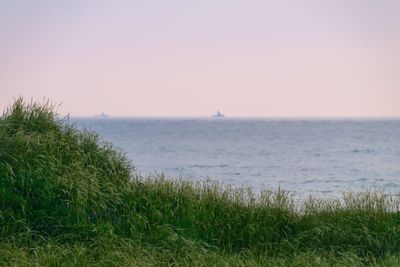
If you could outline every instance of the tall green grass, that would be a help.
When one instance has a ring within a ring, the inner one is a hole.
[[[236,189],[212,182],[171,181],[160,177],[139,177],[124,154],[92,132],[78,130],[65,119],[60,119],[49,103],[26,103],[18,98],[0,119],[0,261],[8,265],[72,265],[134,265],[167,265],[232,266],[255,265],[265,266],[306,265],[398,265],[400,261],[400,197],[393,195],[389,196],[376,192],[346,194],[340,199],[325,200],[311,199],[296,203],[287,192],[281,190],[273,191],[266,190],[256,196],[249,188]]]

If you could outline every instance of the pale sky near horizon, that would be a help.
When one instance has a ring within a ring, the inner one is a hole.
[[[213,0],[191,1],[182,0],[102,1],[41,0],[11,1],[0,0],[0,108],[4,109],[18,96],[40,100],[44,97],[55,103],[63,103],[58,112],[79,116],[89,116],[103,112],[116,116],[209,116],[218,109],[230,116],[400,116],[400,0],[285,0],[281,1],[263,0]]]

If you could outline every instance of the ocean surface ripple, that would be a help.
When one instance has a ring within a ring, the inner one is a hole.
[[[98,132],[105,140],[110,141],[125,152],[142,175],[163,174],[167,177],[197,180],[208,178],[235,186],[249,186],[257,190],[264,188],[281,188],[290,191],[303,198],[311,194],[318,197],[340,196],[343,191],[357,191],[373,189],[383,190],[388,193],[397,193],[400,189],[400,119],[188,119],[134,118],[100,119],[88,118],[75,118],[70,120],[77,125]]]

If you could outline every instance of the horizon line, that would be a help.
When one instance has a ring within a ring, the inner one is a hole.
[[[314,116],[292,115],[281,115],[262,116],[246,115],[239,115],[229,116],[225,115],[225,117],[219,118],[212,117],[212,115],[207,116],[205,115],[141,115],[111,115],[109,114],[105,117],[100,117],[97,115],[69,115],[59,117],[64,117],[90,119],[105,119],[103,120],[112,119],[125,119],[129,118],[136,119],[134,118],[141,119],[211,119],[215,120],[244,119],[400,119],[400,115],[366,115],[358,116],[360,115],[329,116]]]

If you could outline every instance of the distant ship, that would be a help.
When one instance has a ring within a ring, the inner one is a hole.
[[[101,112],[101,114],[93,116],[96,118],[107,118],[111,117],[103,112]]]
[[[218,109],[217,113],[212,115],[213,118],[221,118],[225,117]]]

